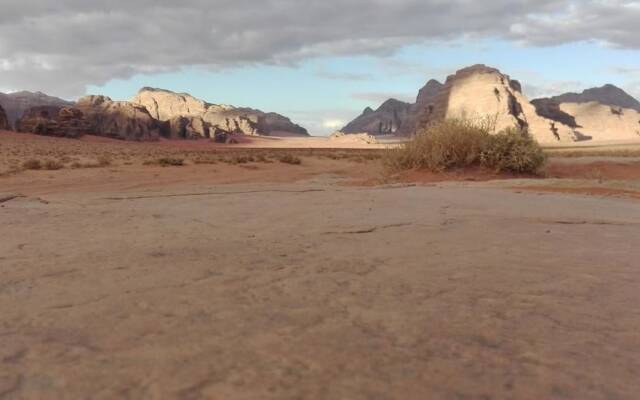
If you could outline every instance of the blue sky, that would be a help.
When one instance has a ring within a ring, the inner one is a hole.
[[[613,48],[592,42],[573,43],[556,46],[535,47],[519,45],[513,42],[486,39],[482,40],[459,40],[451,42],[407,46],[390,55],[381,56],[331,57],[318,57],[288,66],[251,64],[214,70],[191,67],[168,73],[150,74],[138,74],[128,79],[114,79],[101,86],[89,86],[86,92],[105,94],[115,99],[125,100],[134,96],[138,89],[144,86],[158,87],[191,94],[210,102],[252,107],[284,114],[306,127],[315,134],[327,134],[356,117],[366,106],[377,107],[384,99],[392,97],[411,102],[422,85],[432,78],[444,81],[447,75],[462,67],[481,62],[496,67],[523,83],[525,92],[531,98],[562,93],[570,90],[577,91],[607,83],[615,84],[635,95],[640,95],[638,84],[640,77],[636,68],[640,67],[640,54],[635,50]]]

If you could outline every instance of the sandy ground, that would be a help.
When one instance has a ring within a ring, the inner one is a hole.
[[[640,202],[631,194],[610,192],[616,188],[635,192],[640,186],[635,159],[606,164],[580,162],[557,166],[548,179],[487,180],[487,176],[452,176],[449,183],[418,173],[409,185],[405,175],[392,185],[372,185],[379,173],[376,160],[362,159],[364,152],[333,159],[322,153],[301,156],[302,165],[268,162],[199,164],[180,167],[139,166],[137,157],[155,157],[165,150],[129,147],[127,151],[105,142],[115,162],[107,167],[15,172],[0,176],[0,380],[0,399],[637,399],[640,392],[640,313],[636,306],[640,300]],[[51,150],[42,156],[90,159],[98,155],[84,142],[73,155],[49,142],[43,148],[0,142],[4,161]],[[602,193],[563,192],[590,187],[609,190]]]

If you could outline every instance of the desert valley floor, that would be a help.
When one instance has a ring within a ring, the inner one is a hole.
[[[567,150],[552,157],[544,177],[510,177],[468,173],[438,176],[422,173],[388,176],[381,170],[378,149],[252,149],[185,142],[179,145],[126,143],[94,138],[71,140],[2,133],[0,149],[0,399],[202,399],[637,399],[640,392],[640,309],[640,228],[640,153],[639,148]],[[54,169],[18,171],[19,160],[50,162]],[[164,161],[178,158],[186,165],[161,167]]]

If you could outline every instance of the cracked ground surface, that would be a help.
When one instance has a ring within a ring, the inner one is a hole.
[[[174,185],[150,190],[131,189],[114,193],[66,190],[10,198],[0,206],[0,399],[617,399],[637,399],[640,392],[640,206],[635,200],[524,192],[465,184],[424,187],[366,188],[342,187],[319,180],[305,183],[184,187]]]

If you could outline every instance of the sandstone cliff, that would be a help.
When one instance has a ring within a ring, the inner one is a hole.
[[[482,65],[475,65],[463,69],[448,77],[444,86],[437,96],[432,109],[423,109],[421,119],[425,121],[435,121],[454,118],[463,118],[487,124],[496,132],[512,127],[518,127],[526,130],[541,143],[570,142],[584,139],[573,128],[559,121],[552,120],[539,115],[534,107],[522,93],[520,83],[503,74],[499,70]]]
[[[14,126],[15,122],[22,116],[24,112],[31,108],[41,106],[56,106],[61,107],[70,106],[74,103],[55,97],[49,96],[40,92],[35,92],[22,91],[8,94],[0,93],[0,105],[5,109],[10,126]]]
[[[83,114],[79,109],[71,107],[47,106],[37,106],[26,110],[20,118],[16,122],[16,130],[19,132],[32,133],[42,135],[72,138],[77,138],[88,132],[88,128]]]
[[[145,107],[138,104],[128,102],[112,101],[109,97],[103,96],[87,96],[82,98],[76,103],[76,107],[84,114],[87,124],[89,133],[97,135],[120,139],[140,141],[157,140],[160,135],[160,127],[158,121],[153,118]]]
[[[343,132],[349,134],[367,133],[373,135],[381,135],[394,134],[398,133],[403,126],[408,117],[412,105],[395,99],[389,99],[382,104],[379,108],[374,111],[370,108],[366,108],[360,116],[340,130]]]
[[[240,133],[248,135],[308,136],[308,132],[303,128],[291,122],[291,120],[281,115],[274,113],[265,113],[259,110],[207,103],[190,95],[182,93],[175,93],[167,90],[150,88],[143,88],[130,102],[146,107],[154,118],[169,124],[170,125],[162,130],[164,136],[173,137],[213,137],[212,131],[225,131],[231,133]]]
[[[384,135],[393,134],[405,136],[409,136],[415,132],[421,111],[433,104],[433,102],[443,85],[439,82],[435,80],[430,80],[418,93],[415,103],[411,104],[394,99],[390,99],[384,102],[378,109],[374,110],[369,107],[365,108],[362,114],[344,127],[339,131],[349,134],[367,133],[371,135]]]
[[[606,84],[605,86],[587,89],[580,93],[566,93],[549,99],[559,104],[564,103],[585,103],[596,102],[605,105],[630,109],[640,112],[640,102],[622,89],[610,84]]]

